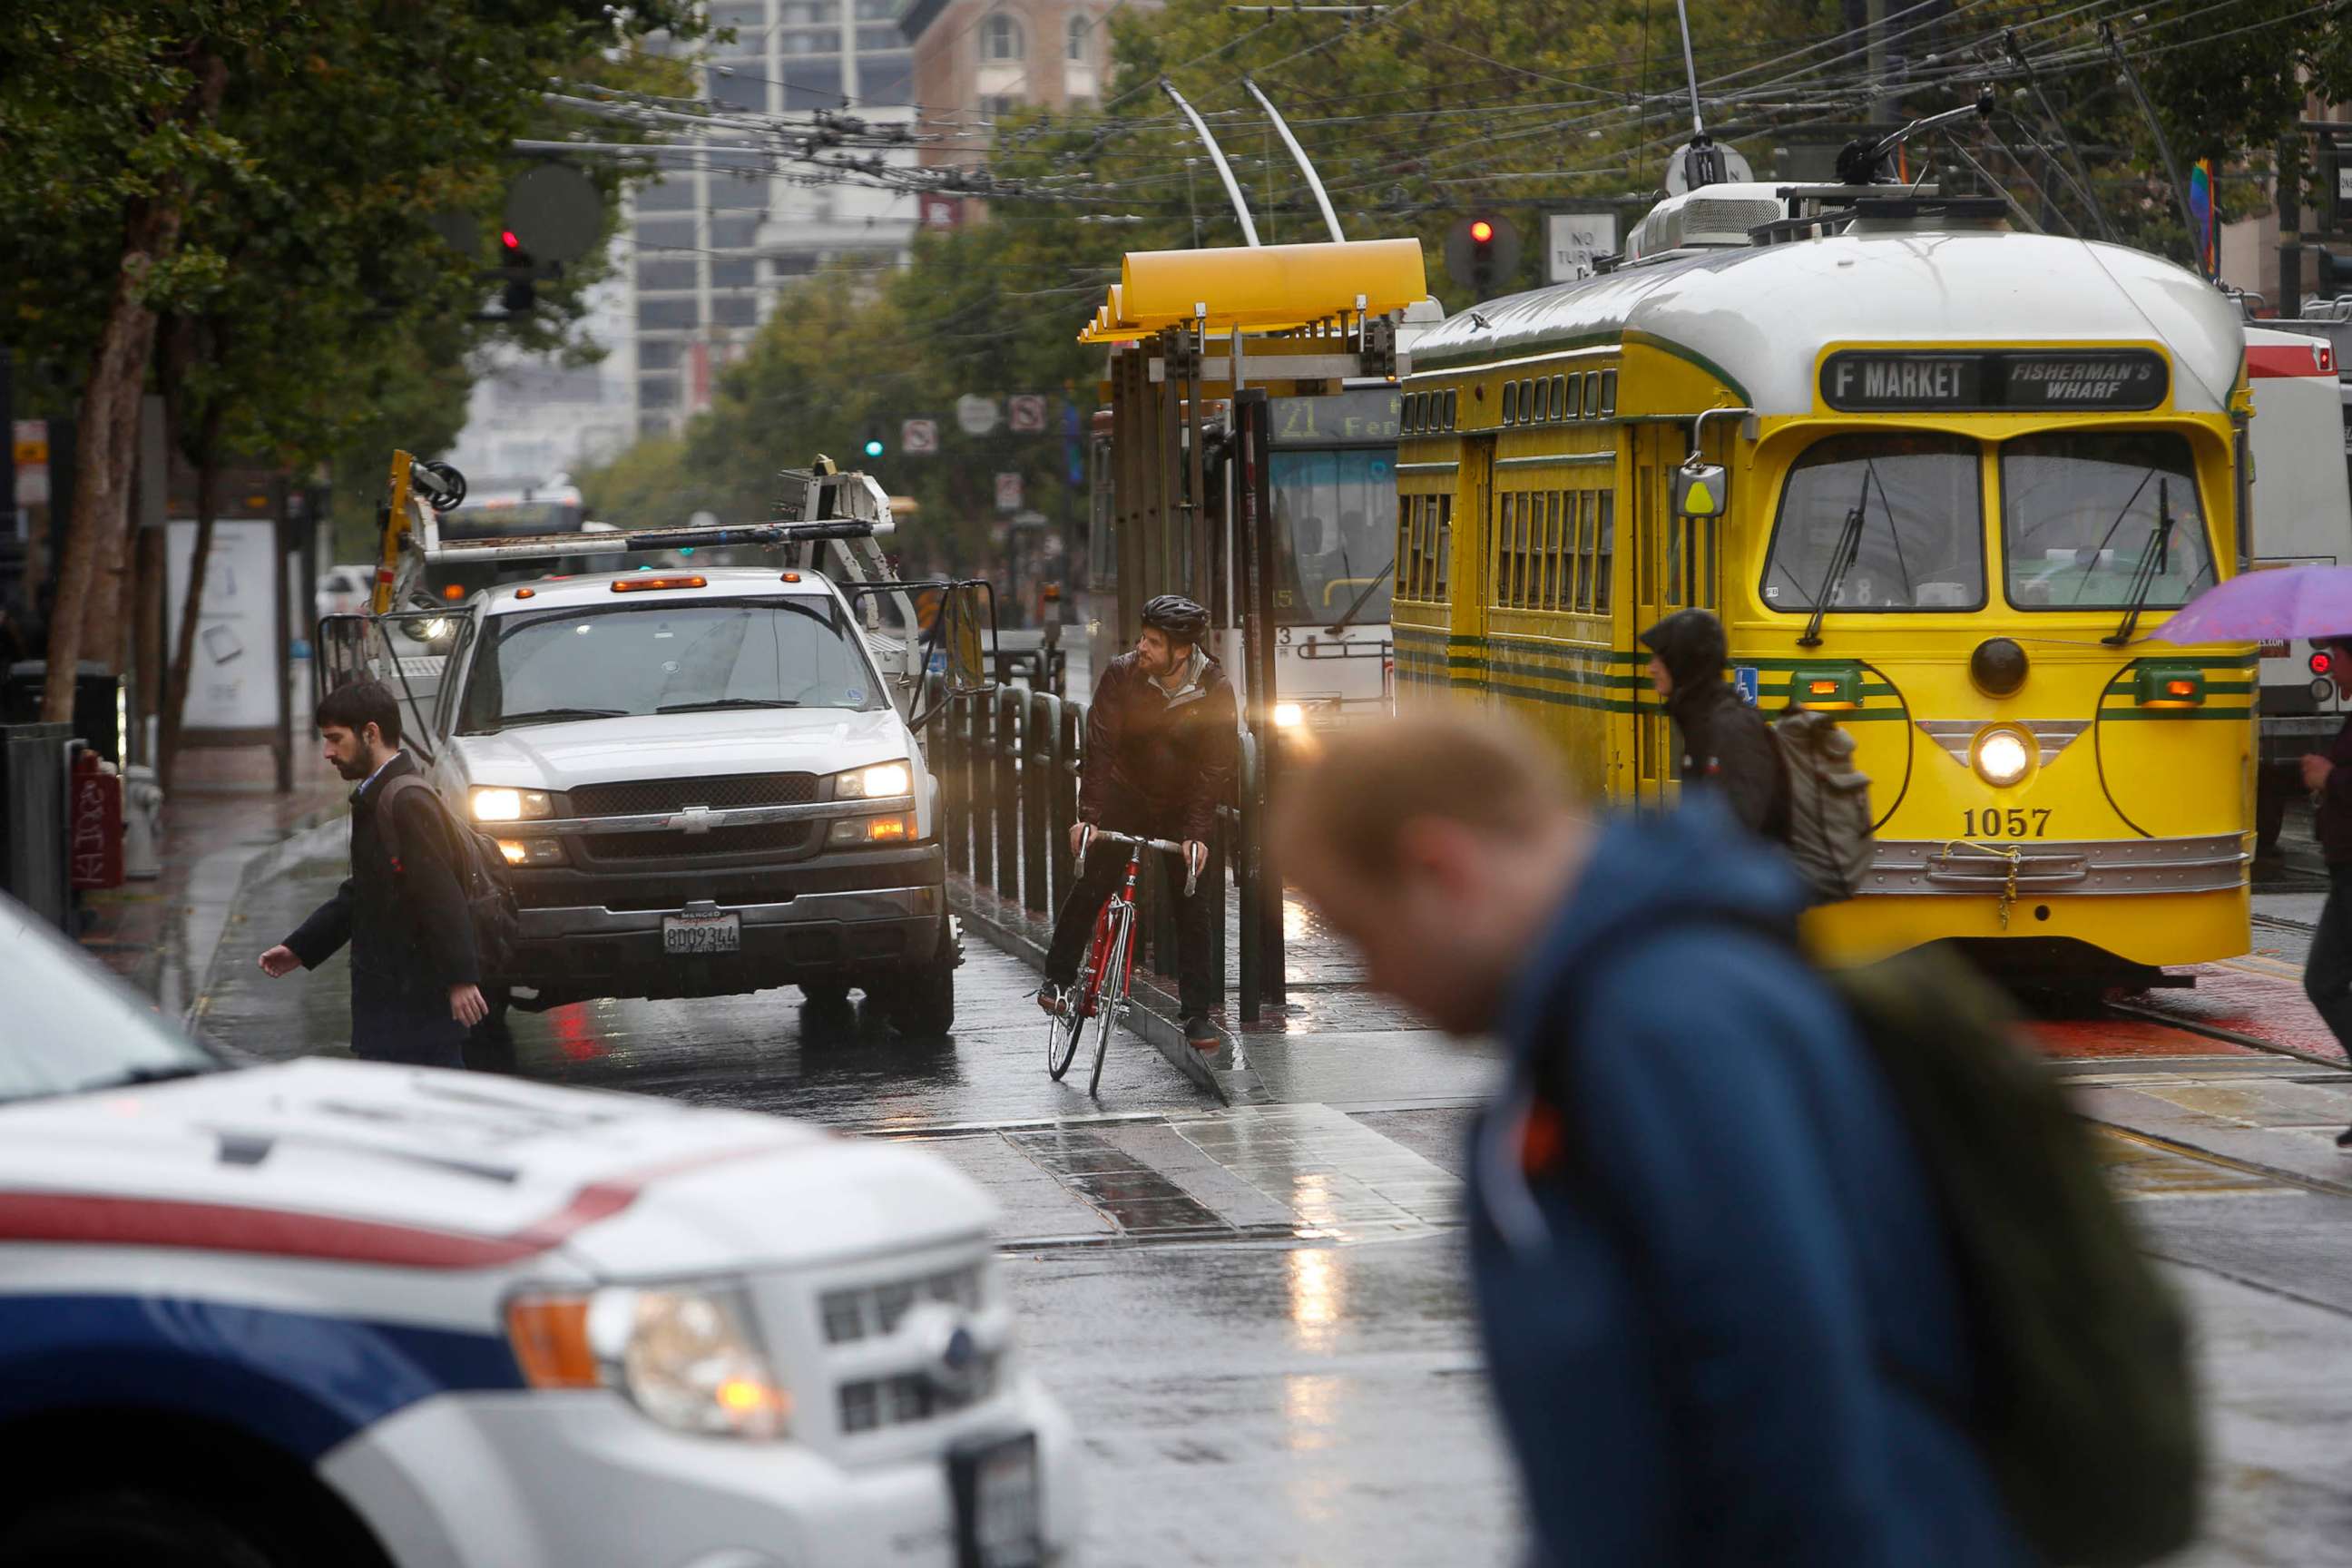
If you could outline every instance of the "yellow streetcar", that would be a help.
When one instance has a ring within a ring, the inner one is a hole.
[[[1713,607],[1726,623],[1736,681],[1770,714],[1792,704],[1832,710],[1855,739],[1877,817],[1875,862],[1858,897],[1809,915],[1809,934],[1832,959],[1858,962],[1946,938],[2019,977],[2085,984],[2148,982],[2156,969],[2246,952],[2254,748],[2252,647],[2149,645],[2166,613],[2244,563],[2238,452],[2247,405],[2242,326],[2231,302],[2189,272],[2130,249],[2008,231],[2000,203],[1902,189],[1730,184],[1671,198],[1638,226],[1623,262],[1600,277],[1475,306],[1420,339],[1404,388],[1394,626],[1400,703],[1475,694],[1539,723],[1594,795],[1646,806],[1672,796],[1675,743],[1635,634],[1680,605]]]

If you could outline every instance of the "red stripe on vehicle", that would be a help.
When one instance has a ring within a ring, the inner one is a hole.
[[[0,1241],[169,1247],[425,1269],[459,1270],[499,1267],[536,1257],[562,1245],[580,1230],[625,1211],[655,1180],[730,1160],[782,1152],[787,1145],[767,1144],[697,1155],[582,1187],[560,1208],[510,1233],[499,1236],[247,1205],[57,1192],[0,1192]]]
[[[2252,378],[2334,376],[2336,373],[2333,349],[2326,343],[2316,343],[2312,346],[2273,344],[2249,344],[2246,353],[2247,372]]]

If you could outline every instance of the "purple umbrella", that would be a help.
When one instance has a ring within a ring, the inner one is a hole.
[[[2352,636],[2352,567],[2306,566],[2250,571],[2203,592],[2168,620],[2150,639],[2179,645],[2273,641]]]

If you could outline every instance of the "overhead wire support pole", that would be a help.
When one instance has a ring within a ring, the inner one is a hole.
[[[1258,247],[1261,242],[1244,199],[1224,154],[1202,119],[1181,95],[1169,78],[1161,76],[1159,85],[1189,121],[1212,159],[1234,206],[1246,243],[1250,247]]]
[[[2189,199],[2189,192],[2168,142],[2134,68],[2120,45],[2112,23],[2103,18],[2099,24],[2100,37],[2117,65],[2154,138],[2180,210],[2186,235],[2197,269],[2203,276],[2206,270],[2202,247],[2198,240],[2199,227]]]
[[[1278,110],[1250,76],[1244,75],[1243,81],[1245,89],[1261,104],[1284,144],[1299,167],[1319,209],[1333,241],[1344,243],[1344,234],[1318,174]]]

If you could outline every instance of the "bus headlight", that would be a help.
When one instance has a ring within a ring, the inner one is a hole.
[[[549,818],[553,815],[551,797],[548,792],[496,786],[478,786],[471,790],[469,799],[472,815],[477,821],[496,822]]]
[[[1985,782],[1999,788],[2013,785],[2024,777],[2031,766],[2035,750],[2030,738],[2013,728],[1993,727],[1980,732],[1974,742],[1971,760],[1975,770]]]
[[[849,771],[835,776],[835,799],[873,799],[905,795],[910,793],[912,785],[910,770],[906,763],[895,762]]]

